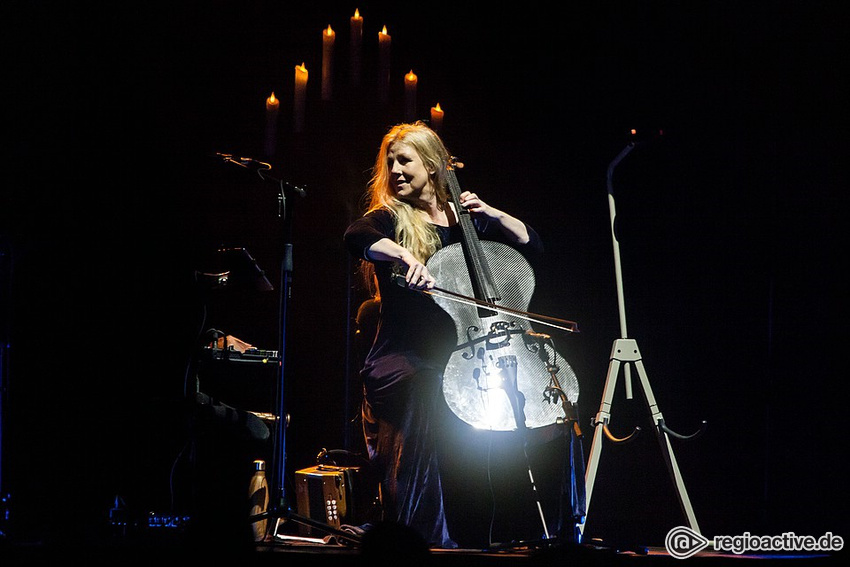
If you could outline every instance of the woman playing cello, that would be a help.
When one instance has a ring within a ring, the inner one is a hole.
[[[344,241],[350,253],[360,259],[366,281],[375,281],[382,297],[378,330],[361,372],[364,388],[362,410],[364,437],[370,461],[380,473],[384,519],[415,529],[433,548],[457,548],[447,526],[437,451],[442,374],[458,339],[452,317],[425,294],[410,291],[432,290],[437,282],[425,264],[437,250],[460,241],[459,214],[447,191],[446,171],[450,155],[439,136],[422,122],[396,125],[385,134],[377,155],[367,193],[369,210],[348,227]],[[460,207],[470,214],[480,239],[498,241],[518,249],[533,265],[542,256],[542,244],[536,232],[520,220],[486,203],[476,193],[465,191],[459,195]]]

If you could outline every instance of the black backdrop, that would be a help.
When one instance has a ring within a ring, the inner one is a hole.
[[[402,118],[402,75],[412,69],[419,77],[417,118],[438,102],[445,111],[444,139],[465,164],[460,183],[535,226],[546,244],[547,263],[539,277],[531,310],[578,321],[582,334],[555,338],[579,377],[587,451],[613,342],[619,332],[605,168],[630,140],[629,130],[664,134],[657,143],[635,149],[617,169],[614,182],[629,334],[638,341],[659,406],[671,428],[686,434],[708,420],[705,436],[674,447],[704,534],[847,533],[845,476],[838,467],[847,453],[839,434],[845,366],[840,347],[847,302],[841,266],[846,255],[846,171],[841,160],[847,69],[842,67],[838,3],[697,3],[623,3],[565,8],[562,15],[534,2],[503,9],[428,5],[412,9],[379,2],[323,7],[221,1],[162,6],[47,7],[36,4],[4,6],[7,145],[2,207],[4,374],[2,480],[21,534],[98,532],[117,493],[136,511],[169,509],[171,469],[187,439],[181,396],[198,330],[214,326],[263,348],[277,348],[278,293],[200,294],[191,277],[219,246],[245,246],[278,289],[282,243],[292,242],[294,255],[287,370],[288,470],[311,466],[320,448],[360,449],[352,368],[351,319],[363,296],[340,241],[346,225],[356,215],[381,134]],[[633,444],[605,447],[588,520],[588,536],[660,543],[669,528],[683,523],[636,383],[636,400],[624,400],[621,383],[612,414],[614,431],[646,430]],[[308,189],[305,197],[287,194],[291,234],[279,217],[278,187],[215,156],[217,151],[271,162],[272,175]],[[348,20],[358,7],[365,23],[362,84],[357,90],[348,84]],[[384,24],[393,38],[390,97],[385,105],[375,98],[377,33]],[[334,100],[320,101],[321,31],[330,24],[337,32]],[[304,132],[292,132],[293,67],[304,61],[309,73]],[[274,155],[264,155],[264,100],[272,90],[282,102]]]

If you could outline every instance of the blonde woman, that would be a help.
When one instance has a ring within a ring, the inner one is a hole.
[[[447,189],[446,170],[450,155],[439,136],[422,122],[396,125],[385,134],[377,155],[367,193],[369,204],[366,213],[352,223],[344,235],[349,253],[360,259],[366,282],[376,282],[381,304],[377,331],[361,372],[364,390],[362,409],[364,436],[369,457],[380,476],[384,520],[413,528],[431,547],[448,548],[458,547],[449,535],[438,463],[436,440],[440,412],[444,407],[440,393],[442,373],[457,342],[454,320],[426,294],[415,292],[439,285],[426,266],[429,259],[439,248],[462,241],[461,228]],[[461,206],[471,215],[480,238],[512,244],[534,263],[543,250],[536,232],[518,219],[486,203],[476,193],[465,191],[459,197]]]

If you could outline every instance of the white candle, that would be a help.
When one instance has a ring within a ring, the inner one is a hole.
[[[333,53],[335,38],[335,33],[330,25],[322,33],[323,56],[322,63],[322,73],[321,100],[329,100],[332,98],[333,66]]]
[[[295,67],[294,109],[294,132],[302,132],[304,125],[304,120],[306,89],[308,77],[308,72],[303,62]]]
[[[273,91],[270,96],[266,99],[266,133],[264,149],[267,156],[271,156],[275,153],[276,145],[276,137],[278,117],[280,103]]]
[[[416,104],[417,86],[418,78],[411,69],[409,73],[404,76],[405,94],[405,120],[411,122],[415,120],[416,114]]]
[[[355,85],[358,85],[360,81],[361,59],[361,51],[363,27],[363,18],[360,16],[359,9],[356,9],[354,14],[350,19],[350,82]]]
[[[378,80],[379,98],[382,102],[386,102],[388,96],[390,69],[390,57],[391,37],[387,32],[385,25],[382,30],[378,35],[379,41],[379,73]]]
[[[435,107],[431,107],[430,114],[431,112],[431,122],[430,126],[435,132],[440,133],[442,127],[444,112],[441,108],[439,102]]]

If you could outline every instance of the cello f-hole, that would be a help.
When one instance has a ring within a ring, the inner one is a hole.
[[[467,337],[467,341],[470,346],[470,353],[465,353],[467,352],[462,353],[462,357],[467,360],[471,360],[475,355],[475,340],[473,335],[480,330],[478,327],[473,325],[468,327],[466,331]]]

